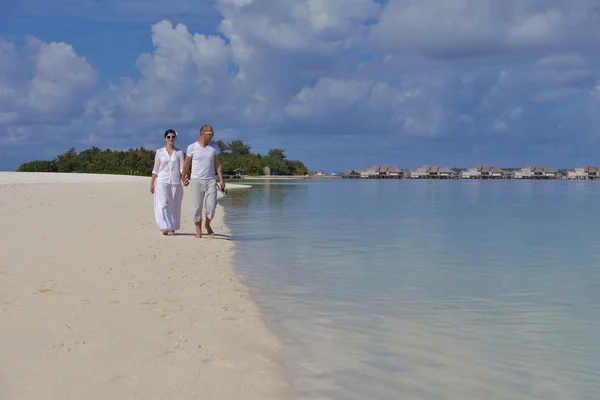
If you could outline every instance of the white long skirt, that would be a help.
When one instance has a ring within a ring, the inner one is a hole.
[[[181,215],[181,209],[183,194],[183,186],[180,184],[164,184],[158,183],[155,185],[154,200],[154,210],[156,222],[160,230],[176,231],[180,229]]]

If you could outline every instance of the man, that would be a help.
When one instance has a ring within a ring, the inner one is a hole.
[[[205,210],[205,227],[210,238],[213,237],[214,233],[210,225],[215,213],[217,201],[217,192],[215,170],[219,178],[219,186],[222,192],[225,188],[221,164],[219,158],[219,149],[217,145],[211,142],[214,134],[213,128],[209,125],[203,125],[200,129],[200,136],[198,141],[193,143],[188,146],[182,173],[182,181],[185,187],[191,183],[191,195],[192,215],[196,229],[196,238],[202,238],[202,211]],[[191,165],[191,182],[188,178],[188,173]]]

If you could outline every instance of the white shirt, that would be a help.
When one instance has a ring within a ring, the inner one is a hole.
[[[205,147],[203,147],[197,142],[188,145],[186,155],[192,159],[191,166],[192,166],[191,179],[197,180],[198,179],[216,179],[215,168],[215,158],[219,153],[219,149],[217,145],[211,142]]]
[[[156,151],[154,165],[152,173],[153,174],[157,175],[157,182],[167,184],[181,184],[181,174],[184,163],[184,156],[182,150],[175,148],[170,156],[164,147]]]

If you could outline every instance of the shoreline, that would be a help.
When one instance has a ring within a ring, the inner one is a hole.
[[[234,266],[235,244],[227,239],[230,232],[224,221],[225,208],[219,203],[213,225],[216,235],[214,239],[195,239],[189,212],[189,191],[184,189],[181,235],[162,236],[155,225],[152,210],[152,196],[148,190],[149,178],[111,175],[0,172],[0,229],[10,233],[0,246],[5,258],[0,263],[0,351],[4,355],[0,365],[0,392],[8,398],[115,399],[144,398],[277,399],[286,398],[289,388],[280,358],[281,345],[267,325]]]
[[[294,176],[292,175],[274,175],[266,176],[262,175],[260,176],[245,176],[237,181],[244,182],[242,181],[263,180],[317,180],[338,179],[342,179],[342,177],[338,175],[334,176],[325,175],[321,176],[313,175],[315,176],[303,175]]]
[[[0,185],[34,183],[50,183],[54,184],[65,183],[140,183],[146,182],[149,186],[150,177],[142,176],[111,174],[70,173],[60,172],[24,172],[0,171]],[[249,188],[251,185],[236,183],[232,183],[226,180],[225,183],[227,189],[240,189]]]

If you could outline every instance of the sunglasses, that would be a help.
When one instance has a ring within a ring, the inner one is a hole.
[[[167,136],[166,139],[176,139],[176,136]]]

